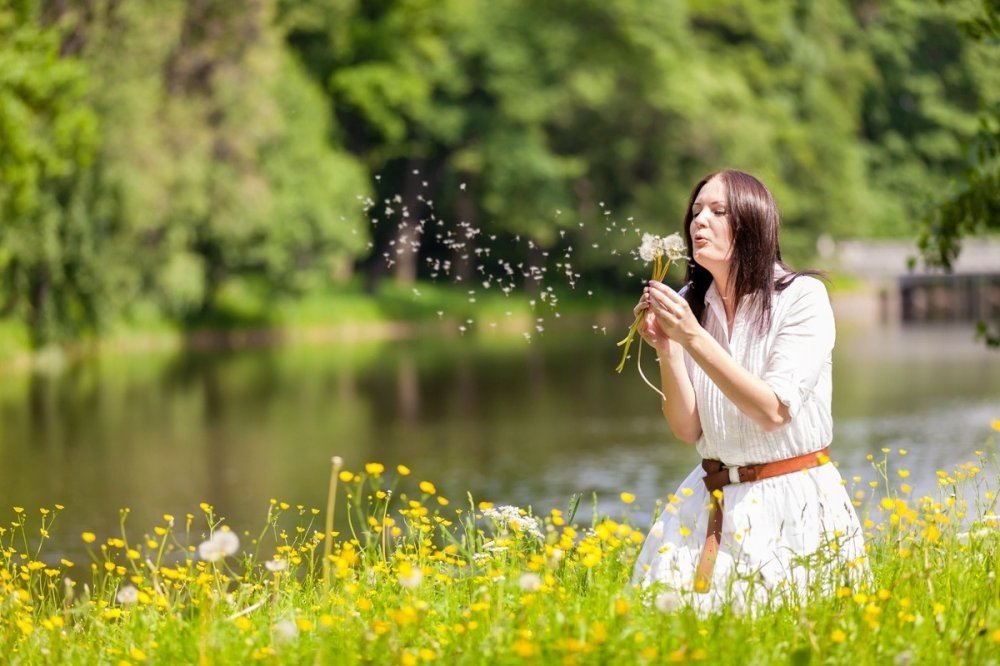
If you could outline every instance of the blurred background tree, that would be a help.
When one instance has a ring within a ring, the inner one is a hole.
[[[810,261],[817,237],[914,237],[935,201],[948,200],[923,233],[924,245],[947,259],[957,237],[997,218],[996,113],[999,66],[995,0],[977,0],[983,11],[971,18],[966,4],[889,0],[772,3],[761,0],[572,0],[252,0],[241,4],[215,0],[0,0],[0,260],[3,318],[24,322],[37,345],[100,334],[112,326],[147,321],[221,325],[261,318],[280,298],[335,292],[360,272],[371,291],[388,277],[406,285],[432,276],[441,261],[451,262],[455,277],[473,276],[477,244],[509,248],[508,261],[536,264],[568,255],[584,280],[615,288],[628,282],[623,256],[635,239],[616,232],[629,224],[660,233],[677,229],[691,184],[708,171],[730,166],[754,172],[772,187],[783,209],[785,252],[795,263]],[[981,158],[967,168],[967,144],[975,138]]]
[[[1000,229],[1000,73],[996,66],[996,50],[1000,44],[1000,0],[977,0],[957,24],[966,41],[974,43],[978,68],[989,76],[984,87],[987,94],[982,101],[983,108],[978,117],[978,128],[974,135],[965,161],[961,179],[947,187],[943,200],[924,217],[918,241],[924,260],[930,265],[951,269],[961,250],[963,238]],[[1000,347],[1000,321],[978,323],[978,333],[991,347]]]
[[[102,296],[100,269],[101,230],[93,225],[83,198],[97,142],[97,117],[86,101],[87,70],[81,62],[60,57],[58,31],[43,26],[34,2],[0,2],[0,317],[22,319],[38,340],[52,338],[60,329],[78,335],[85,332],[96,318]]]

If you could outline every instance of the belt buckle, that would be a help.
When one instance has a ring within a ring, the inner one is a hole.
[[[727,468],[728,472],[729,480],[731,484],[737,484],[742,482],[739,476],[739,466],[732,466]]]

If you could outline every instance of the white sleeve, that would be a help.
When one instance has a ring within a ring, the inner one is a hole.
[[[782,314],[780,321],[774,322],[776,332],[770,349],[762,378],[774,392],[780,401],[788,407],[790,415],[794,418],[805,399],[815,387],[823,369],[830,359],[835,340],[835,322],[829,298],[823,283],[811,277],[799,277],[796,282],[802,281],[807,284],[790,286],[789,289],[797,289],[798,293],[793,296],[794,300]]]

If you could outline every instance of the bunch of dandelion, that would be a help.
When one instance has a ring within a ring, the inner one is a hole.
[[[664,237],[660,237],[650,234],[644,234],[638,252],[640,259],[647,263],[652,262],[653,266],[651,280],[662,281],[666,276],[673,262],[686,258],[686,249],[684,241],[677,232]],[[641,323],[645,315],[645,311],[641,311],[636,316],[625,338],[618,342],[616,346],[624,346],[622,357],[615,371],[620,373],[623,369],[628,358],[630,347]],[[647,379],[643,376],[644,381],[659,392]],[[641,365],[638,370],[642,376]]]

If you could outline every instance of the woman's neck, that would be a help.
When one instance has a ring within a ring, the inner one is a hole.
[[[714,282],[718,293],[722,300],[728,321],[732,322],[735,315],[737,304],[737,300],[729,280],[728,272],[723,275],[712,272]]]

